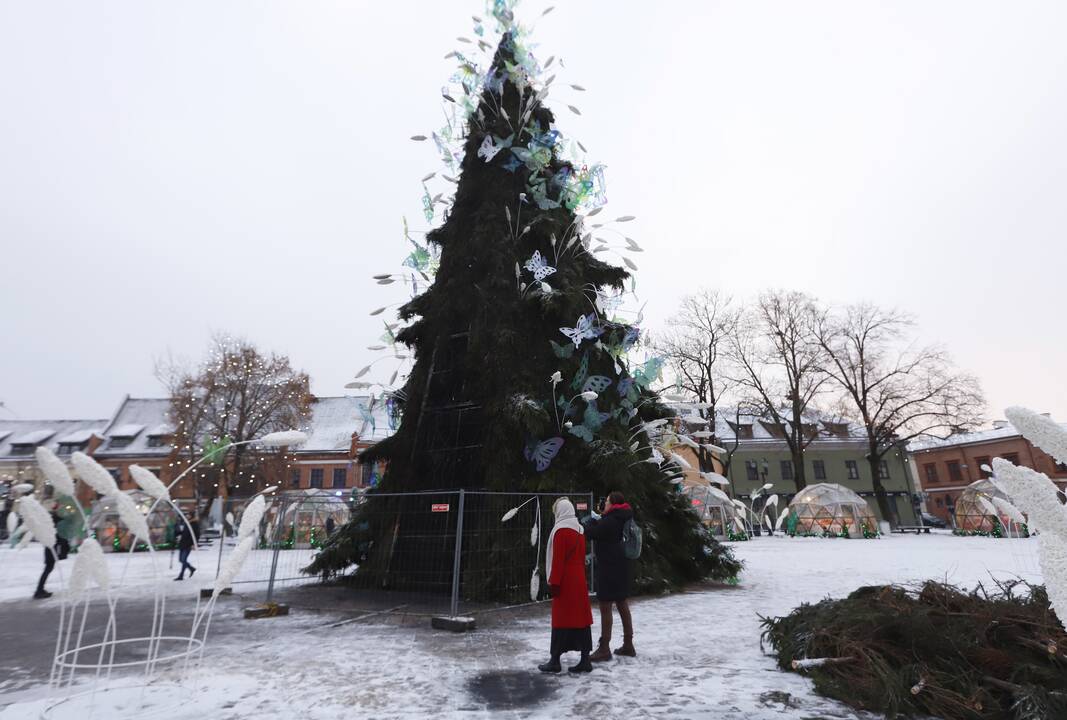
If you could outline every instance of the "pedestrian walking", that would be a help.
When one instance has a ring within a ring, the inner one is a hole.
[[[590,658],[594,663],[612,659],[610,645],[613,621],[613,606],[618,608],[623,627],[623,645],[614,651],[617,655],[635,657],[636,653],[633,644],[633,625],[628,599],[630,593],[631,561],[624,546],[624,531],[634,518],[633,510],[619,491],[609,493],[601,515],[588,518],[585,522],[586,537],[592,540],[596,562],[596,588],[601,620],[601,632],[597,649]]]
[[[54,568],[56,561],[65,559],[68,555],[70,547],[69,540],[57,532],[55,547],[44,547],[44,567],[33,596],[34,599],[45,599],[51,597],[52,593],[45,590],[47,580]],[[51,519],[54,525],[59,526],[61,520],[53,507],[51,514]]]
[[[183,581],[186,569],[188,569],[190,580],[196,572],[196,568],[188,562],[189,556],[197,541],[197,535],[196,528],[189,524],[182,522],[179,527],[179,534],[177,540],[177,546],[179,551],[180,571],[175,581]]]
[[[582,527],[577,520],[573,504],[567,498],[560,498],[553,506],[555,522],[548,539],[545,569],[548,577],[549,592],[552,598],[550,660],[537,667],[543,672],[557,673],[561,670],[560,658],[564,652],[577,651],[581,654],[579,663],[567,669],[572,673],[590,672],[592,668],[590,660],[592,614],[585,571],[586,544]]]

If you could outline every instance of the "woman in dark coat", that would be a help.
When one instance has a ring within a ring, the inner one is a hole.
[[[598,647],[591,657],[593,663],[612,659],[610,645],[613,621],[612,606],[617,606],[623,626],[624,644],[614,652],[619,655],[634,657],[632,617],[628,603],[630,592],[631,561],[626,557],[623,546],[623,529],[627,521],[634,517],[634,513],[620,492],[610,492],[600,519],[589,518],[586,522],[586,536],[594,542],[594,552],[596,560],[596,588],[601,620],[601,634]]]
[[[546,561],[549,590],[552,600],[551,659],[538,667],[543,672],[557,672],[561,671],[560,656],[565,652],[578,650],[581,654],[580,663],[569,668],[569,673],[589,672],[593,669],[590,662],[592,614],[585,571],[586,545],[583,530],[576,517],[574,507],[568,499],[560,498],[554,505],[555,524],[549,536]]]

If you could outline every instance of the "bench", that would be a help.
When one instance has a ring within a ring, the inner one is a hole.
[[[914,531],[917,535],[924,532],[928,534],[931,530],[931,526],[921,525],[899,525],[895,528],[894,532],[904,533]]]

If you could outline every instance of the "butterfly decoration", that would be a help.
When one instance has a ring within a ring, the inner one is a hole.
[[[637,384],[644,388],[646,388],[659,378],[664,364],[663,358],[653,357],[636,370],[634,374],[634,378]]]
[[[589,365],[589,357],[588,352],[583,356],[572,382],[571,387],[575,392],[580,392],[588,375]]]
[[[603,318],[610,320],[623,302],[623,294],[611,295],[598,291],[596,305],[598,310]]]
[[[502,139],[487,134],[477,152],[478,157],[484,158],[485,162],[490,162],[500,151],[511,146],[514,135],[510,135],[506,138]]]
[[[549,467],[552,461],[558,454],[564,443],[564,438],[556,436],[539,442],[535,444],[528,444],[524,450],[524,455],[527,460],[535,463],[536,468],[538,472],[543,472]]]
[[[525,269],[533,273],[535,280],[542,281],[550,275],[556,272],[556,268],[549,266],[539,251],[535,250],[532,256],[524,265]]]
[[[599,412],[595,401],[590,401],[587,405],[582,417],[583,421],[581,424],[571,424],[568,428],[568,432],[588,443],[593,441],[595,435],[601,428],[606,421],[612,417],[610,413],[605,413]]]
[[[568,359],[574,355],[575,348],[572,344],[568,343],[565,345],[561,345],[551,340],[550,341],[555,357],[562,359]]]
[[[424,215],[427,222],[432,222],[434,217],[433,201],[428,189],[425,185],[423,185],[424,193],[422,200]]]
[[[595,325],[595,317],[592,313],[588,315],[583,315],[579,317],[574,328],[569,328],[561,327],[560,331],[571,340],[577,349],[585,339],[593,339],[601,335],[603,331],[601,328]]]
[[[585,380],[582,386],[582,392],[591,391],[598,393],[602,393],[606,390],[613,384],[613,380],[607,376],[599,375],[592,375]]]
[[[554,148],[559,140],[560,134],[558,131],[553,129],[542,134],[536,135],[532,138],[531,143],[550,150]]]
[[[371,429],[371,434],[373,434],[376,426],[376,422],[370,408],[361,403],[357,405],[364,423],[369,425]]]

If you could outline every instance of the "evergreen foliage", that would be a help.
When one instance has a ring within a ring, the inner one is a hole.
[[[981,588],[969,593],[931,580],[915,590],[894,586],[861,587],[846,598],[801,605],[785,618],[763,618],[763,640],[775,650],[780,668],[792,670],[794,661],[829,658],[829,662],[804,668],[814,682],[816,691],[857,708],[897,716],[935,716],[952,720],[1049,720],[1067,717],[1067,637],[1052,610],[1044,587],[1017,582],[1002,583],[990,593]]]
[[[671,415],[650,388],[660,372],[657,359],[632,367],[625,354],[638,341],[639,328],[617,320],[606,296],[624,291],[630,273],[596,257],[593,235],[602,225],[593,222],[601,207],[588,208],[602,187],[599,170],[564,160],[552,112],[541,102],[549,87],[532,79],[539,68],[506,9],[495,14],[504,31],[490,69],[460,102],[471,108],[454,201],[445,222],[426,236],[440,258],[432,285],[398,310],[405,325],[395,337],[414,352],[415,362],[402,390],[392,396],[403,417],[395,434],[363,453],[361,461],[386,461],[386,474],[348,524],[331,536],[306,573],[332,573],[358,562],[362,574],[378,573],[406,543],[409,557],[420,529],[396,514],[406,511],[403,499],[374,494],[463,488],[514,492],[623,493],[634,508],[645,537],[645,549],[635,568],[635,586],[646,591],[662,591],[692,580],[735,578],[741,566],[702,526],[673,482],[680,473],[654,449],[657,431]],[[528,588],[529,567],[515,569],[509,542],[530,543],[504,534],[492,552],[463,560],[464,577],[479,577],[488,587]],[[451,571],[447,550],[423,548],[421,559]],[[588,332],[572,339],[560,329],[584,326]],[[420,523],[447,523],[447,519],[419,515]]]

